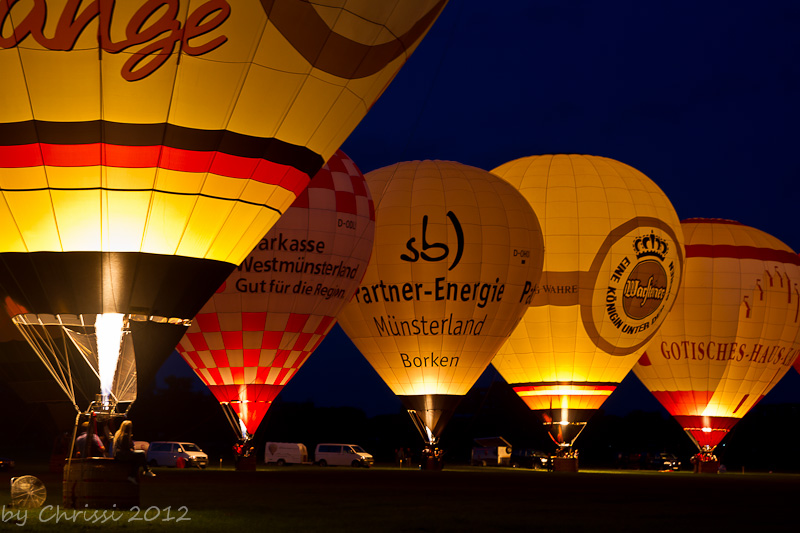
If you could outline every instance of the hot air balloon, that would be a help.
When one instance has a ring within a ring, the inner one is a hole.
[[[537,218],[524,199],[509,185],[486,171],[451,161],[416,161],[400,163],[370,172],[366,177],[376,205],[376,232],[371,261],[361,285],[339,315],[340,326],[389,387],[403,401],[431,453],[436,453],[440,435],[462,396],[472,387],[523,313],[541,273],[543,245]]]
[[[794,365],[793,365],[795,369],[799,374],[800,372],[800,356],[798,356],[795,360]]]
[[[793,365],[800,350],[798,335],[800,331],[800,257],[781,241],[759,230],[733,221],[716,219],[686,219],[682,224],[685,240],[687,264],[680,294],[673,309],[633,369],[636,375],[684,429],[701,451],[711,453],[728,432],[777,382]]]
[[[341,307],[352,295],[365,273],[372,249],[374,230],[374,208],[364,177],[350,158],[339,150],[315,176],[306,189],[199,312],[178,346],[178,351],[219,400],[243,446],[255,432],[274,399],[330,331]]]
[[[799,374],[800,372],[800,357],[798,357],[795,361],[794,365],[793,365],[796,371],[797,370]]]
[[[520,323],[491,363],[531,409],[538,412],[564,460],[574,460],[572,445],[592,415],[629,372],[675,301],[683,269],[683,244],[678,217],[668,198],[646,175],[628,165],[609,158],[584,155],[543,155],[522,158],[504,164],[492,171],[510,183],[528,200],[541,221],[546,249],[544,271],[531,304]]]
[[[0,71],[4,83],[0,98],[0,217],[4,230],[0,239],[0,298],[15,323],[69,394],[69,370],[83,358],[99,379],[103,406],[135,399],[136,382],[151,379],[210,295],[242,261],[359,122],[421,40],[447,0],[366,2],[344,0],[333,5],[316,5],[303,0],[113,1],[38,0],[34,2],[0,1]]]

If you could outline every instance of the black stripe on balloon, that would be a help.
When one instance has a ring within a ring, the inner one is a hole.
[[[203,130],[184,127],[166,123],[152,124],[131,124],[102,121],[69,122],[31,121],[0,124],[0,146],[11,146],[39,143],[66,145],[103,143],[124,146],[162,146],[190,151],[219,152],[235,156],[263,159],[295,168],[312,177],[326,163],[320,155],[306,147],[291,144],[275,138],[265,138],[241,134],[224,130]]]
[[[21,313],[48,314],[94,314],[116,312],[173,318],[192,319],[235,267],[232,263],[184,256],[129,252],[76,251],[72,252],[12,252],[0,254],[0,301],[12,316]]]
[[[63,187],[16,188],[5,188],[0,186],[0,192],[31,192],[54,191],[81,191],[81,192],[94,190],[98,191],[115,192],[153,192],[178,196],[184,196],[201,197],[215,200],[230,201],[266,208],[274,211],[279,214],[283,214],[280,210],[272,206],[265,204],[246,200],[238,198],[230,198],[210,195],[202,193],[188,192],[169,191],[158,189],[141,188],[137,189],[129,188],[83,187],[75,187],[71,188]]]

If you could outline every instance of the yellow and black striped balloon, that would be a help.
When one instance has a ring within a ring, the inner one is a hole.
[[[95,0],[0,1],[0,201],[0,281],[8,313],[71,314],[118,312],[160,317],[170,323],[192,318],[232,269],[241,262],[360,121],[410,55],[446,4],[446,0],[339,1],[332,4],[293,0]],[[183,333],[183,328],[168,340],[170,352]]]

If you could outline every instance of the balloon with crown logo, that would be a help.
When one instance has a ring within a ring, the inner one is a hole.
[[[644,173],[613,159],[585,155],[541,155],[522,158],[505,164],[492,171],[516,187],[530,203],[542,223],[545,245],[544,270],[531,303],[521,321],[491,363],[531,409],[538,412],[566,465],[575,464],[572,446],[589,419],[625,377],[665,318],[676,299],[683,270],[683,239],[677,214],[665,194]]]

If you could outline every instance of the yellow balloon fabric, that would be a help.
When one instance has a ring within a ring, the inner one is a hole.
[[[677,215],[666,195],[643,173],[623,163],[608,158],[584,155],[541,155],[522,158],[505,164],[492,171],[518,189],[537,213],[543,229],[546,249],[543,274],[532,302],[520,323],[492,363],[532,410],[551,410],[580,410],[591,412],[599,407],[631,369],[675,301],[683,269],[683,240]]]
[[[134,335],[137,353],[153,361],[146,370],[137,358],[138,376],[152,375],[182,337],[186,325],[237,264],[241,263],[361,120],[423,38],[446,4],[446,0],[339,0],[321,3],[302,0],[8,0],[0,3],[0,226],[0,299],[11,317],[27,315],[24,324],[61,328],[66,323],[94,323],[96,314],[117,313],[129,316],[133,329],[150,331]],[[39,351],[51,351],[58,342],[51,342]]]
[[[699,447],[715,447],[727,433],[789,370],[800,352],[800,288],[800,257],[781,241],[757,229],[731,221],[716,219],[689,219],[682,222],[686,245],[687,266],[681,292],[673,309],[634,368],[635,374],[677,420]]]
[[[472,387],[524,312],[541,273],[543,242],[538,220],[524,198],[508,184],[484,170],[454,162],[440,161],[417,161],[400,163],[365,174],[376,206],[375,242],[369,267],[353,299],[344,306],[338,317],[342,328],[395,394],[407,398],[461,397]],[[430,401],[424,409],[432,409]]]
[[[445,5],[446,0],[343,1],[319,5],[300,0],[251,0],[80,2],[69,0],[0,3],[0,71],[3,81],[0,105],[0,186],[2,190],[0,252],[96,250],[180,255],[239,264],[355,127],[412,52]]]

